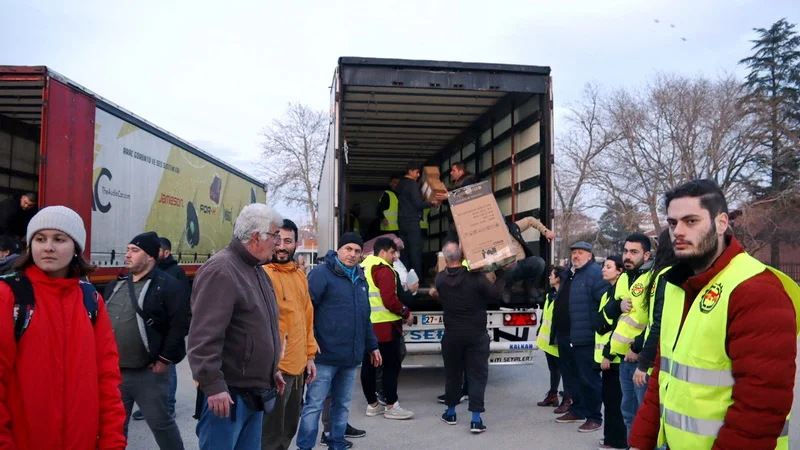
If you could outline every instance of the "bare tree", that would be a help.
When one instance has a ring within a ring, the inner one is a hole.
[[[622,138],[597,160],[591,178],[592,184],[618,203],[631,205],[648,216],[656,230],[661,230],[659,202],[666,191],[690,179],[711,178],[717,182],[732,202],[744,200],[746,193],[746,182],[751,179],[755,171],[755,148],[747,138],[752,122],[740,107],[741,90],[734,76],[727,75],[717,80],[712,80],[702,77],[691,78],[675,75],[657,75],[643,92],[620,89],[604,105],[611,120],[609,127],[618,130]]]
[[[276,119],[262,131],[263,141],[261,145],[263,151],[259,165],[268,178],[268,192],[272,199],[279,199],[291,206],[300,206],[308,211],[315,232],[317,228],[317,210],[318,206],[317,183],[321,173],[327,134],[328,118],[325,112],[312,109],[304,105],[290,103],[283,117]]]
[[[571,107],[566,117],[567,125],[566,131],[558,138],[555,157],[555,179],[556,215],[561,219],[556,223],[555,232],[561,238],[560,243],[555,252],[561,257],[567,254],[568,247],[576,236],[578,222],[583,220],[586,211],[592,207],[587,182],[590,178],[594,161],[613,143],[618,139],[618,134],[607,129],[607,121],[603,115],[601,91],[596,85],[589,83],[584,88],[582,101]]]

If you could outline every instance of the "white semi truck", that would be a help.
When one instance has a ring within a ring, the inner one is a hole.
[[[552,230],[553,136],[552,87],[549,67],[497,64],[341,57],[335,70],[330,92],[330,121],[328,141],[319,188],[318,238],[320,255],[334,248],[338,236],[346,229],[348,212],[354,203],[361,205],[361,226],[374,220],[378,200],[393,174],[401,174],[409,160],[440,167],[443,181],[447,184],[452,163],[461,162],[481,180],[489,180],[501,212],[512,220],[534,215]],[[427,295],[434,278],[438,252],[442,247],[449,224],[445,208],[431,210],[420,291],[410,306],[415,318],[414,325],[403,327],[407,351],[403,367],[434,367],[443,365],[440,342],[444,331],[441,304]],[[531,364],[535,348],[536,312],[528,296],[513,296],[511,304],[491,304],[487,313],[487,331],[492,338],[490,364]],[[533,250],[547,261],[552,261],[552,247],[535,229],[522,235]]]

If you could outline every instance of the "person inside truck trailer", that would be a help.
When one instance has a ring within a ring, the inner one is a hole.
[[[451,183],[447,190],[453,190],[473,184],[475,184],[479,181],[476,175],[474,175],[466,170],[466,165],[462,162],[456,162],[451,165],[450,176]],[[452,212],[448,209],[446,214],[449,224],[445,241],[458,242],[458,237],[452,215]],[[443,204],[447,204],[447,193],[438,193],[435,198]]]
[[[424,209],[439,205],[439,201],[435,200],[431,202],[424,201],[418,181],[421,175],[421,164],[414,162],[408,164],[405,176],[398,186],[397,191],[399,208],[398,217],[399,234],[405,245],[403,264],[410,270],[414,270],[418,274],[422,274],[422,264],[423,242],[420,225]]]
[[[395,175],[391,175],[389,183],[389,188],[383,192],[379,200],[376,212],[376,218],[369,228],[366,238],[371,239],[379,234],[392,233],[397,233],[399,229],[397,224],[398,212],[398,206],[397,189],[402,177]]]
[[[37,206],[38,198],[37,194],[32,192],[20,195],[16,194],[0,202],[0,235],[10,235],[16,239],[24,240],[28,224],[32,218],[38,211]]]
[[[18,263],[18,276],[0,282],[0,309],[6,316],[0,323],[0,408],[4,421],[0,429],[0,447],[24,450],[45,449],[124,449],[126,445],[123,429],[125,414],[119,387],[121,383],[118,353],[110,318],[103,300],[90,284],[79,281],[96,269],[81,256],[86,244],[86,231],[81,216],[65,206],[52,206],[41,210],[29,223],[27,231],[28,250]],[[14,321],[9,314],[19,307],[19,314]]]

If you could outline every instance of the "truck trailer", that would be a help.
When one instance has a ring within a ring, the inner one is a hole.
[[[341,57],[335,69],[330,91],[330,121],[327,147],[319,187],[318,247],[321,255],[335,247],[336,240],[348,226],[348,212],[355,203],[361,206],[361,227],[375,219],[375,206],[393,174],[402,176],[407,162],[414,161],[438,167],[446,184],[452,164],[461,162],[480,179],[489,181],[502,214],[513,220],[533,215],[552,230],[553,119],[552,84],[549,67],[517,65],[348,57]],[[428,234],[424,246],[424,272],[421,276],[421,288],[410,307],[415,317],[415,325],[404,328],[407,351],[404,367],[429,367],[442,365],[440,342],[443,332],[441,305],[427,294],[434,278],[438,252],[442,247],[449,225],[445,207],[430,211]],[[508,304],[492,304],[487,314],[488,332],[492,338],[490,364],[530,364],[536,347],[535,340],[536,311],[525,296],[517,296]],[[535,230],[529,230],[523,236],[538,255],[552,263],[552,246]]]
[[[92,283],[104,284],[116,277],[124,266],[125,247],[135,235],[147,231],[154,231],[172,242],[172,253],[191,278],[203,262],[230,242],[236,217],[246,204],[266,201],[265,184],[44,66],[0,66],[0,199],[29,192],[38,192],[39,206],[63,205],[75,210],[83,219],[87,232],[86,257],[100,269],[89,278]]]

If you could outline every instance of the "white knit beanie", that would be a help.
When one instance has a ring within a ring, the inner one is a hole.
[[[73,210],[64,206],[51,206],[42,209],[32,218],[27,227],[27,243],[29,248],[34,235],[38,232],[44,230],[58,230],[70,236],[81,251],[85,249],[86,233],[82,218]]]

